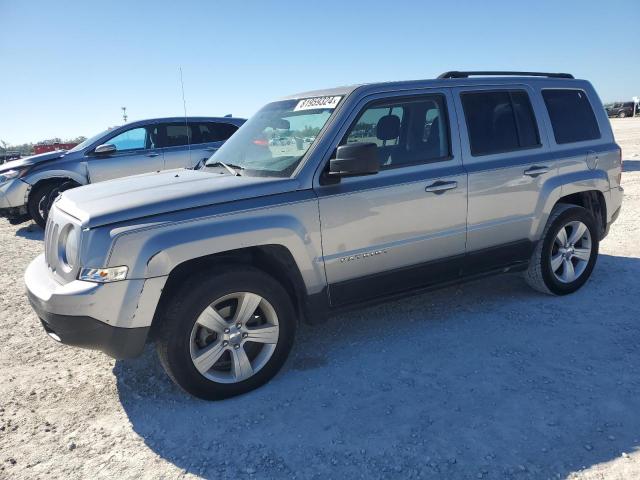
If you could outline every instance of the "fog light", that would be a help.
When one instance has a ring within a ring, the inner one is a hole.
[[[120,267],[100,268],[84,268],[80,271],[79,278],[81,280],[99,283],[106,283],[124,280],[127,276],[128,270],[128,266],[118,266]]]

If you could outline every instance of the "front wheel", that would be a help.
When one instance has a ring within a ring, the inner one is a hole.
[[[60,193],[71,188],[78,186],[78,184],[70,180],[65,181],[63,180],[57,181],[47,181],[34,187],[29,197],[27,209],[30,216],[40,228],[45,228],[49,212],[54,201]]]
[[[625,118],[626,116],[626,112],[622,111],[618,114],[619,119],[620,118]]]
[[[584,285],[590,276],[595,265],[598,253],[599,241],[597,222],[589,211],[579,206],[559,204],[553,210],[549,218],[542,237],[533,253],[525,278],[530,286],[539,291],[557,295],[564,295],[574,292]]]
[[[162,365],[171,378],[188,393],[207,400],[217,400],[248,392],[266,383],[277,373],[284,363],[292,346],[296,329],[295,311],[288,294],[276,280],[259,270],[249,267],[224,268],[214,275],[195,279],[178,292],[169,303],[156,346]]]

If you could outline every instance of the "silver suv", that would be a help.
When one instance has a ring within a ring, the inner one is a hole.
[[[139,356],[147,342],[154,341],[162,364],[171,378],[186,391],[204,399],[219,399],[247,392],[267,382],[278,372],[290,352],[299,321],[318,324],[334,311],[496,273],[522,271],[527,282],[541,292],[557,295],[573,293],[587,281],[596,263],[599,244],[621,208],[621,150],[615,142],[606,113],[591,84],[566,74],[471,72],[448,72],[437,79],[363,85],[297,94],[264,106],[199,170],[170,171],[105,182],[64,192],[54,203],[45,231],[45,253],[32,261],[25,274],[29,299],[49,336],[62,343],[100,350],[118,359]]]
[[[208,158],[244,123],[245,119],[226,117],[179,117],[136,121],[123,126],[107,130],[85,141],[68,151],[61,150],[32,156],[9,162],[0,166],[0,217],[6,217],[14,224],[32,219],[44,228],[50,206],[60,192],[79,186],[115,178],[167,169],[191,167]]]

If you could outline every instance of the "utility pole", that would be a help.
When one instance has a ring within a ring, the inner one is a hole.
[[[126,107],[121,107],[123,119],[124,123],[126,123],[128,117],[126,113]]]

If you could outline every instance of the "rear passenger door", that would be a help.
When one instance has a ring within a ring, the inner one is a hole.
[[[341,132],[339,144],[359,142],[372,142],[376,144],[381,171],[374,175],[341,178],[339,182],[320,181],[316,188],[319,201],[323,255],[331,302],[335,306],[377,298],[458,278],[465,249],[466,212],[467,208],[466,186],[467,180],[462,165],[457,134],[451,135],[450,122],[456,123],[455,112],[451,111],[451,95],[449,90],[431,90],[426,93],[393,97],[371,98],[363,100]]]
[[[164,123],[164,169],[185,168],[193,168],[200,162],[209,158],[238,128],[234,125],[222,122],[204,121],[189,121],[188,123],[182,122]]]
[[[454,89],[456,106],[459,118],[464,167],[468,173],[467,259],[463,273],[472,274],[529,259],[533,245],[535,220],[541,209],[541,193],[546,182],[555,175],[557,165],[550,154],[543,123],[538,120],[542,118],[542,101],[539,95],[526,85],[514,85],[497,87],[462,87]]]
[[[183,168],[191,166],[195,161],[195,157],[190,147],[191,138],[191,132],[188,123],[181,121],[169,123],[163,123],[162,139],[164,162],[164,169],[168,169]]]

